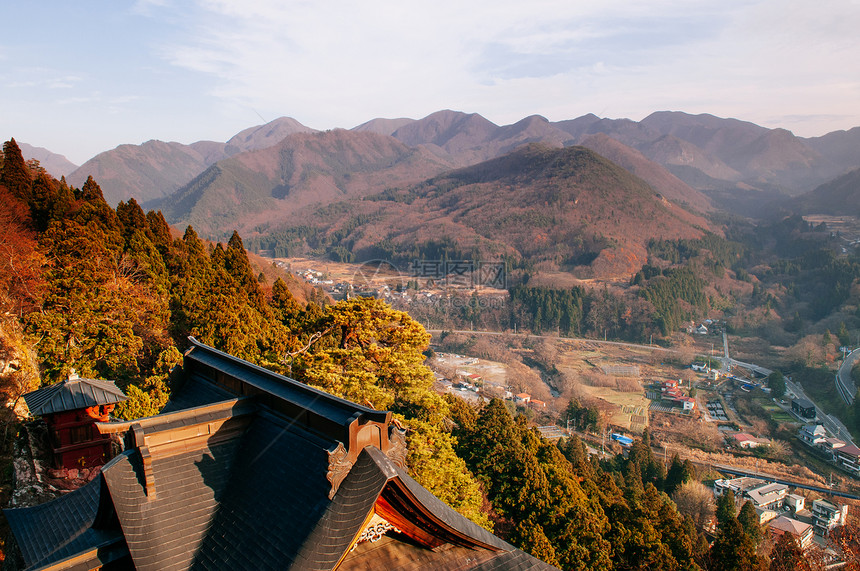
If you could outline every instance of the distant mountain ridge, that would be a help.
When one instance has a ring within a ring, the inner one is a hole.
[[[36,159],[47,172],[56,178],[66,176],[78,168],[75,164],[68,160],[65,156],[54,153],[42,147],[35,147],[26,143],[18,143],[20,149],[25,160]]]
[[[180,225],[191,224],[203,235],[222,240],[237,228],[243,236],[251,237],[270,227],[277,227],[283,219],[305,207],[361,197],[378,192],[382,188],[408,185],[451,169],[451,165],[424,148],[407,146],[392,137],[369,132],[335,130],[324,132],[303,132],[287,137],[275,146],[239,154],[214,164],[175,193],[151,204],[155,208],[161,209],[168,221]]]
[[[448,165],[466,166],[506,154],[522,144],[537,142],[557,147],[581,144],[592,136],[602,134],[640,153],[644,157],[662,166],[686,184],[700,192],[737,190],[745,192],[762,190],[794,196],[810,190],[860,165],[860,127],[808,139],[797,137],[783,129],[769,129],[744,121],[670,111],[655,112],[639,122],[626,119],[604,119],[592,114],[569,120],[551,122],[540,116],[530,116],[510,125],[499,126],[478,114],[444,110],[420,119],[372,119],[350,130],[391,136],[411,147],[422,146]],[[70,182],[80,186],[89,174],[98,179],[108,201],[113,203],[133,197],[143,204],[170,195],[218,161],[243,152],[268,148],[295,134],[316,132],[291,118],[283,117],[271,122],[244,130],[226,142],[202,141],[188,145],[152,141],[139,145],[124,145],[96,156],[68,176]]]
[[[140,203],[145,204],[171,194],[200,174],[208,167],[223,159],[245,152],[274,146],[289,135],[296,133],[315,132],[290,118],[282,117],[264,125],[243,130],[225,143],[202,141],[186,145],[174,142],[149,141],[139,145],[123,145],[100,154],[83,164],[67,177],[70,183],[80,187],[89,175],[98,180],[108,203],[115,204],[133,197]]]

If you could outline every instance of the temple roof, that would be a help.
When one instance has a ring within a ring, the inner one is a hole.
[[[126,450],[105,465],[95,483],[42,506],[6,511],[29,569],[59,569],[65,556],[97,553],[100,540],[121,552],[128,564],[139,570],[231,569],[235,571],[266,569],[388,569],[394,561],[406,569],[544,570],[554,568],[518,550],[460,515],[411,478],[405,470],[405,433],[391,421],[391,413],[358,406],[195,342],[185,357],[182,378],[163,414],[130,422],[96,424],[101,432],[124,435]],[[381,524],[383,531],[365,540]]]
[[[80,378],[73,374],[69,378],[61,382],[23,395],[31,414],[37,416],[87,408],[94,406],[113,404],[127,400],[127,396],[117,387],[113,381]]]

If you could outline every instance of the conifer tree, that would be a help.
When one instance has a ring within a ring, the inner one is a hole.
[[[758,515],[751,501],[747,500],[742,506],[738,514],[737,518],[747,536],[752,540],[753,544],[757,546],[761,538],[761,529],[759,524]]]
[[[0,172],[0,183],[7,187],[14,197],[25,202],[29,202],[32,179],[30,170],[27,166],[20,149],[14,138],[4,143],[3,148],[4,159],[2,169]]]
[[[720,496],[717,501],[716,515],[718,526],[723,525],[726,521],[736,519],[736,511],[735,498],[734,493],[730,490],[728,490]]]

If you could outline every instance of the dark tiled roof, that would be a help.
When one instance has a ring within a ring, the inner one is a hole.
[[[78,378],[72,378],[42,389],[25,394],[24,398],[32,415],[42,415],[86,408],[100,405],[113,404],[127,400],[126,396],[112,381]]]
[[[511,551],[505,552],[488,561],[481,563],[474,567],[474,571],[538,571],[557,570],[557,568],[542,561],[518,549]]]
[[[315,431],[325,433],[345,443],[348,436],[339,432],[359,416],[379,422],[389,422],[390,412],[378,411],[335,396],[310,386],[231,356],[190,338],[193,348],[186,353],[183,367],[189,376],[209,377],[209,371],[197,371],[201,368],[215,371],[218,378],[226,376],[241,380],[243,387],[239,388],[238,394],[257,395],[261,402]]]
[[[113,547],[113,554],[106,559],[116,559],[126,554],[122,533],[109,516],[106,521],[98,521],[101,496],[105,492],[101,478],[97,478],[73,493],[66,494],[52,501],[32,507],[3,510],[9,525],[18,540],[18,546],[24,561],[26,568],[39,568],[91,550]]]
[[[797,398],[792,401],[797,404],[798,407],[805,409],[814,408],[814,404],[808,400],[806,399],[801,398]]]
[[[222,569],[245,570],[290,568],[330,503],[328,496],[330,485],[326,478],[329,443],[268,413],[260,413],[247,429],[219,510],[209,533],[203,540],[194,563],[194,569]]]
[[[238,450],[239,440],[235,439],[162,459],[152,459],[152,468],[155,478],[155,498],[149,498],[145,486],[141,459],[136,450],[126,451],[104,466],[103,471],[128,547],[137,569],[150,570],[188,569],[211,525],[227,482],[232,464]]]
[[[177,387],[172,387],[169,400],[160,413],[163,414],[210,404],[227,400],[232,398],[236,395],[207,382],[186,382]]]
[[[363,544],[353,558],[349,551],[373,514],[398,519],[405,534],[385,543],[391,551],[377,554],[376,562],[410,559],[409,569],[465,569],[535,571],[551,568],[513,547],[455,512],[395,465],[401,457],[388,439],[378,440],[382,449],[350,433],[361,423],[373,433],[389,429],[390,413],[364,408],[254,366],[195,342],[183,365],[185,385],[176,389],[172,403],[176,410],[130,423],[100,423],[99,430],[126,432],[128,449],[103,467],[104,490],[94,487],[72,493],[38,517],[35,512],[17,519],[16,536],[23,538],[29,562],[84,552],[106,532],[118,529],[137,570],[229,569],[235,571],[270,569],[329,570],[342,563],[344,568],[373,568],[373,550]],[[113,514],[113,527],[98,523]]]

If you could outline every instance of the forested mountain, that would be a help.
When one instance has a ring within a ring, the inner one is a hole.
[[[423,148],[411,148],[388,136],[336,130],[327,132],[298,134],[287,138],[274,147],[239,155],[215,164],[173,195],[155,204],[171,222],[180,225],[191,223],[206,236],[223,239],[230,228],[236,228],[246,235],[265,233],[269,227],[278,227],[282,221],[304,207],[363,197],[384,188],[406,186],[449,169],[451,165]]]
[[[542,145],[529,145],[496,159],[443,174],[415,185],[366,196],[364,200],[336,202],[324,208],[312,207],[286,218],[293,223],[254,240],[257,245],[279,253],[300,254],[314,250],[319,254],[343,255],[358,261],[380,258],[396,262],[422,258],[437,259],[444,244],[449,256],[460,259],[509,259],[513,265],[564,271],[576,270],[582,275],[605,277],[631,277],[647,260],[646,244],[653,239],[701,238],[709,222],[660,196],[651,186],[612,162],[583,147],[550,148]]]
[[[815,190],[797,197],[784,206],[796,213],[803,214],[818,214],[843,215],[860,217],[860,169],[856,169],[816,188]]]
[[[37,147],[24,143],[20,143],[19,146],[23,156],[27,160],[34,159],[39,161],[41,167],[53,176],[57,178],[68,175],[79,167],[68,160],[65,156],[54,153],[47,149],[41,147]]]

